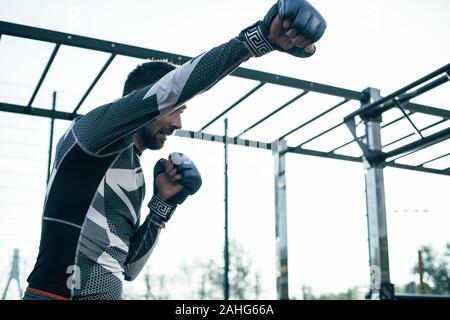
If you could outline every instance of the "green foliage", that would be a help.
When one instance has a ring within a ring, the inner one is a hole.
[[[302,288],[303,300],[349,300],[360,299],[360,297],[358,297],[358,287],[350,288],[346,291],[342,292],[340,292],[323,293],[319,295],[315,295],[313,292],[312,288],[309,286],[304,285]]]
[[[434,294],[441,294],[450,295],[450,266],[448,260],[450,257],[450,243],[447,243],[446,252],[442,256],[436,253],[431,247],[427,246],[421,247],[422,255],[423,259],[424,281],[426,284],[428,289],[427,293]],[[418,275],[419,269],[418,262],[414,267],[414,273]]]
[[[252,264],[250,256],[238,241],[234,240],[230,242],[229,257],[229,279],[230,299],[258,299],[262,291],[261,284],[260,275],[252,270]],[[206,261],[196,262],[190,265],[185,265],[181,267],[183,280],[191,287],[191,299],[224,299],[224,268],[222,263],[218,263],[211,259]]]
[[[425,294],[446,295],[450,295],[450,243],[447,243],[446,250],[443,254],[440,255],[433,250],[430,246],[423,246],[419,249],[422,253],[423,265],[423,278]],[[409,283],[402,288],[399,289],[398,292],[413,293],[421,293],[419,282],[419,263],[417,262],[413,268],[413,272],[417,280]]]

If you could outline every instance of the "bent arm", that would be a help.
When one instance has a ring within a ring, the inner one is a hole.
[[[169,219],[176,207],[168,204],[162,201],[157,197],[153,197],[149,205],[150,212],[143,224],[138,229],[131,239],[130,243],[129,252],[125,265],[125,280],[130,281],[134,280],[138,275],[150,257],[153,250],[157,243],[161,229],[165,227],[165,225],[161,218],[167,216]]]

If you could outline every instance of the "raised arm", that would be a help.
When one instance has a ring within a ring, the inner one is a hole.
[[[150,121],[166,115],[182,105],[194,96],[207,90],[245,61],[252,56],[261,56],[275,50],[282,51],[300,57],[309,57],[316,51],[313,43],[320,39],[326,27],[326,23],[319,13],[307,2],[303,0],[280,0],[269,11],[264,19],[245,29],[235,38],[226,43],[214,48],[191,60],[167,74],[157,82],[111,103],[93,110],[77,121],[73,128],[75,134],[81,147],[86,151],[95,155],[107,154],[128,146],[131,140],[126,138]]]

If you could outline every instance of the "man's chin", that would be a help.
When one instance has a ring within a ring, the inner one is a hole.
[[[153,142],[147,145],[147,148],[151,150],[159,150],[163,148],[165,141],[160,141],[156,142]]]

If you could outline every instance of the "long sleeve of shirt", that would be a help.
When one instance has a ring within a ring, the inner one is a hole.
[[[167,74],[157,82],[113,102],[95,109],[79,119],[74,126],[73,130],[80,146],[88,153],[99,156],[116,152],[127,146],[123,145],[125,137],[128,137],[150,121],[163,117],[185,103],[196,95],[209,89],[216,83],[235,69],[239,65],[252,56],[248,48],[241,40],[233,39],[228,42],[212,49],[189,61]]]
[[[140,226],[131,239],[129,251],[125,267],[125,280],[130,281],[134,280],[138,275],[147,262],[157,243],[161,229],[165,226],[151,211],[141,226]]]

